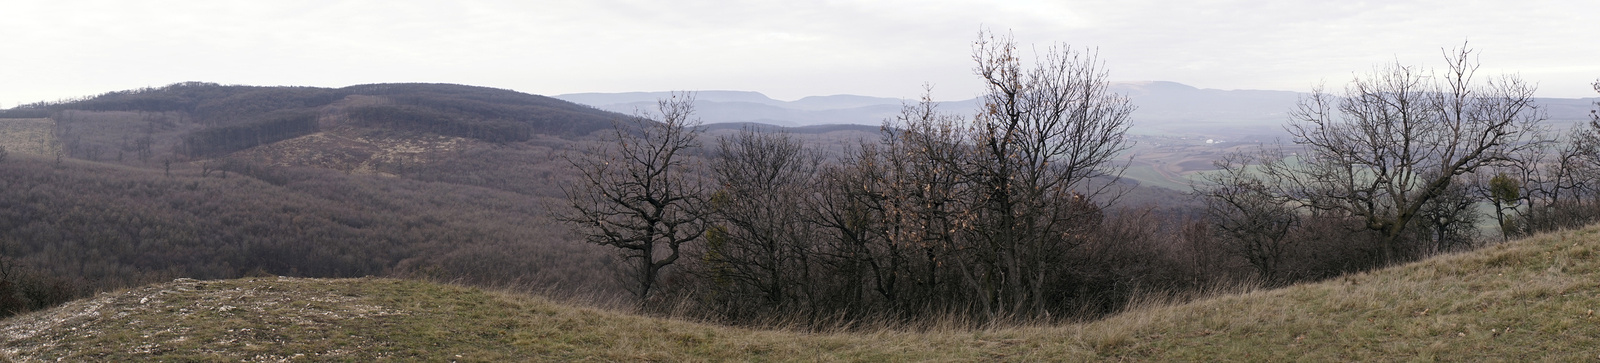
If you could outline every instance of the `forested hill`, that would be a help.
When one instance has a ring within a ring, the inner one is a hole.
[[[54,118],[69,156],[96,160],[116,153],[114,148],[131,149],[121,151],[159,154],[167,151],[186,156],[215,156],[337,127],[354,127],[421,132],[493,142],[525,141],[538,134],[562,136],[582,135],[609,126],[611,121],[625,116],[543,96],[492,88],[447,84],[368,84],[341,88],[244,86],[191,82],[160,87],[112,92],[82,99],[24,105],[0,112],[0,118]],[[144,137],[173,140],[150,140],[156,145],[107,145],[125,138],[137,141]],[[164,146],[171,150],[146,150],[152,146]]]
[[[391,276],[436,278],[475,284],[556,286],[586,294],[604,295],[623,292],[612,284],[609,252],[571,236],[549,212],[565,202],[561,188],[575,179],[562,155],[587,152],[597,145],[596,132],[635,118],[551,98],[499,89],[447,84],[374,84],[336,88],[231,86],[208,83],[180,83],[162,87],[114,92],[73,100],[33,104],[0,111],[0,197],[0,317],[95,293],[179,277],[228,278],[262,274],[313,277]],[[795,131],[817,140],[849,145],[838,133],[874,135],[875,126],[838,130],[820,127]]]
[[[394,276],[429,277],[474,283],[578,286],[601,295],[610,291],[604,251],[572,239],[547,214],[550,205],[559,205],[568,175],[562,153],[586,151],[592,133],[630,117],[546,97],[499,89],[445,84],[375,84],[336,88],[231,86],[208,83],[181,83],[162,87],[114,92],[74,100],[26,105],[0,112],[0,222],[0,317],[88,294],[178,277],[227,278],[258,274],[325,277]]]
[[[601,296],[626,294],[612,274],[619,269],[611,251],[585,242],[552,214],[567,206],[562,187],[579,182],[564,155],[582,155],[605,145],[597,139],[617,121],[633,122],[637,119],[541,96],[489,88],[438,84],[378,84],[336,88],[227,86],[207,83],[183,83],[156,88],[114,92],[75,100],[27,105],[0,113],[0,206],[0,318],[96,293],[182,277],[216,279],[261,275],[308,277],[378,276],[439,279],[486,286],[537,286],[567,293]],[[839,154],[863,140],[878,140],[877,126],[833,126],[780,128],[824,152]],[[702,143],[747,129],[774,130],[760,124],[709,126]]]
[[[367,96],[382,98],[351,109],[335,109],[331,111],[370,111],[365,108],[395,108],[419,111],[472,123],[523,123],[531,132],[557,134],[582,133],[606,126],[617,114],[548,97],[495,88],[450,84],[406,83],[356,85],[340,88],[225,85],[201,82],[184,82],[162,87],[117,91],[74,100],[28,104],[0,112],[0,118],[44,118],[61,111],[76,110],[86,111],[181,112],[206,125],[231,126],[259,121],[278,113],[302,111],[326,111],[325,106],[337,106],[353,97]]]

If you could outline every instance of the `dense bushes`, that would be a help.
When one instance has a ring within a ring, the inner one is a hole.
[[[593,242],[612,245],[617,238],[654,233],[669,235],[638,240],[679,241],[673,231],[686,230],[655,222],[666,200],[705,201],[685,204],[669,216],[703,217],[703,244],[695,244],[699,258],[682,263],[676,276],[653,271],[677,260],[679,244],[654,249],[653,256],[670,256],[634,277],[644,282],[661,275],[671,291],[707,317],[741,323],[792,319],[804,324],[867,319],[917,321],[946,315],[977,323],[1016,320],[1048,320],[1106,313],[1117,309],[1143,288],[1165,291],[1199,285],[1159,263],[1134,262],[1169,259],[1147,214],[1108,210],[1108,199],[1122,184],[1113,182],[1124,166],[1113,159],[1129,147],[1124,137],[1132,107],[1126,98],[1107,91],[1104,73],[1093,57],[1070,49],[1055,49],[1025,73],[1009,38],[988,36],[975,43],[979,74],[990,86],[982,113],[969,118],[939,112],[930,97],[906,107],[897,121],[885,125],[881,142],[866,142],[832,163],[787,135],[748,131],[721,140],[705,170],[669,157],[693,152],[695,145],[659,138],[674,134],[674,118],[636,133],[617,132],[616,147],[623,152],[598,155],[599,162],[575,164],[584,175],[610,169],[627,171],[587,180],[572,197],[574,221]],[[681,115],[687,104],[679,98],[661,101],[662,115]],[[652,256],[649,243],[625,246],[627,255]],[[678,193],[705,188],[706,195],[665,198],[667,187]],[[657,153],[629,153],[643,144]]]
[[[19,106],[10,111],[33,110],[56,112],[71,109],[89,111],[142,111],[147,112],[192,111],[196,105],[207,100],[225,98],[242,90],[256,87],[234,86],[225,86],[214,83],[196,82],[184,82],[157,88],[144,88],[110,92],[96,96],[50,102],[41,102]]]
[[[186,155],[194,157],[221,155],[312,133],[318,131],[318,114],[314,111],[281,111],[264,116],[261,120],[252,122],[227,126],[210,127],[192,132],[184,136],[182,147]]]
[[[335,90],[307,87],[241,87],[238,92],[226,97],[208,99],[195,105],[192,112],[193,117],[203,124],[210,126],[229,126],[253,122],[266,118],[274,118],[267,115],[286,112],[301,113],[313,113],[313,109],[333,103],[347,96],[347,93]]]
[[[80,289],[72,280],[50,275],[33,268],[15,263],[0,254],[0,318],[6,317],[24,312],[46,308],[78,298]]]
[[[14,108],[12,109],[0,110],[0,119],[13,119],[46,118],[50,116],[50,111],[45,109]]]
[[[1122,151],[1128,106],[1124,98],[1104,92],[1104,76],[1090,55],[1049,53],[1039,69],[1023,70],[1008,39],[990,37],[975,43],[976,70],[990,86],[980,113],[970,118],[939,113],[930,100],[907,106],[898,121],[884,126],[882,142],[868,142],[831,162],[787,135],[749,131],[721,139],[704,169],[659,165],[659,159],[606,153],[601,159],[631,168],[684,175],[706,187],[703,243],[693,245],[698,257],[661,276],[672,296],[646,300],[645,305],[675,302],[704,317],[738,323],[784,321],[810,325],[877,319],[915,322],[944,316],[975,323],[1091,317],[1116,311],[1143,294],[1185,296],[1214,286],[1243,283],[1275,286],[1336,276],[1479,246],[1481,187],[1471,179],[1477,173],[1515,165],[1546,166],[1550,158],[1516,156],[1553,144],[1540,138],[1540,113],[1532,105],[1532,87],[1511,76],[1486,86],[1472,84],[1470,50],[1450,54],[1450,77],[1431,77],[1399,64],[1359,78],[1344,96],[1318,91],[1304,99],[1289,128],[1298,147],[1231,156],[1195,190],[1205,207],[1198,220],[1181,224],[1151,216],[1154,210],[1113,207],[1104,198],[1121,170],[1111,157]],[[1562,167],[1551,183],[1527,183],[1564,193],[1562,199],[1531,189],[1521,195],[1548,195],[1548,202],[1531,203],[1518,226],[1588,224],[1584,206],[1593,177]],[[628,233],[657,228],[595,209],[576,208],[575,212]],[[626,175],[589,181],[595,190],[653,183]],[[1578,160],[1595,156],[1580,132],[1565,153]],[[601,193],[594,200],[615,200],[619,209],[640,198]],[[657,143],[661,140],[620,137],[617,145]],[[587,231],[593,239],[617,236],[613,230]]]
[[[696,316],[736,324],[782,323],[818,326],[873,320],[918,324],[945,317],[969,323],[1093,318],[1117,312],[1141,297],[1187,298],[1229,286],[1276,286],[1328,278],[1384,266],[1382,236],[1365,228],[1359,219],[1331,214],[1300,214],[1280,230],[1280,249],[1260,259],[1218,229],[1213,220],[1186,220],[1187,216],[1206,215],[1180,206],[1105,206],[1073,193],[1064,201],[1050,201],[1064,221],[1050,241],[1025,250],[1028,272],[1037,276],[1030,288],[1044,301],[1035,309],[991,311],[996,292],[980,288],[1002,254],[985,251],[999,247],[985,239],[986,231],[970,205],[972,184],[958,170],[919,159],[940,151],[929,135],[911,136],[913,128],[886,132],[886,142],[868,144],[843,160],[818,160],[814,151],[782,134],[745,133],[721,139],[710,163],[708,184],[720,186],[709,198],[711,227],[693,251],[698,258],[686,262],[665,279],[670,295],[654,301],[689,305]],[[948,157],[961,155],[959,144],[945,144]],[[910,155],[918,160],[896,158],[890,155]]]
[[[1479,175],[1479,195],[1494,201],[1506,235],[1521,236],[1539,232],[1579,227],[1600,220],[1600,113],[1593,113],[1588,123],[1579,123],[1563,134],[1536,139],[1524,152],[1513,155],[1507,162]],[[1600,81],[1593,84],[1600,93]]]
[[[533,135],[532,128],[524,124],[506,120],[482,120],[466,115],[441,111],[433,108],[403,105],[380,105],[353,108],[348,110],[348,117],[359,125],[426,132],[444,135],[464,137],[499,143],[525,141]]]
[[[582,136],[608,127],[618,118],[617,114],[547,97],[491,88],[444,84],[376,84],[353,86],[342,89],[356,94],[380,96],[397,105],[418,107],[449,115],[459,124],[446,128],[459,130],[477,123],[497,124],[500,128],[507,124],[514,124],[529,128],[533,133],[561,136]]]

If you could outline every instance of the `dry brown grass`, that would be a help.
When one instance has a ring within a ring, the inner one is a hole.
[[[1221,296],[1192,304],[1149,307],[1083,326],[1083,340],[1103,356],[1158,360],[1190,360],[1227,357],[1272,361],[1294,360],[1387,361],[1415,359],[1461,361],[1548,359],[1567,361],[1596,360],[1600,333],[1593,311],[1600,303],[1600,263],[1595,262],[1595,251],[1600,248],[1600,228],[1592,227],[1583,230],[1548,234],[1465,253],[1442,256],[1415,263],[1328,281],[1273,290]]]
[[[251,279],[201,282],[183,281],[108,294],[0,322],[0,353],[13,360],[264,360],[583,361],[1222,361],[1592,361],[1600,358],[1600,319],[1592,313],[1600,304],[1600,226],[1555,233],[1339,279],[1272,290],[1248,290],[1176,305],[1154,299],[1124,314],[1082,324],[975,329],[935,328],[917,332],[868,328],[850,332],[819,333],[734,328],[561,304],[525,295],[414,281],[382,279]]]
[[[10,153],[34,155],[48,155],[54,150],[51,146],[52,137],[52,130],[55,124],[51,119],[0,119],[0,146]]]

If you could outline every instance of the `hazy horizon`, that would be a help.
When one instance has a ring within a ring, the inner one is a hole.
[[[1589,84],[1600,77],[1600,47],[1591,46],[1598,25],[1586,15],[1600,12],[1600,3],[1577,1],[1495,1],[1464,4],[1444,0],[1367,3],[1219,1],[1177,5],[1159,1],[1094,1],[982,3],[977,1],[792,3],[606,1],[571,3],[484,1],[453,3],[346,1],[281,1],[245,4],[183,1],[155,6],[124,1],[9,1],[7,11],[21,15],[0,25],[10,50],[0,55],[0,108],[187,81],[270,86],[340,87],[354,84],[420,82],[477,85],[545,95],[673,90],[753,90],[781,100],[844,94],[897,98],[916,98],[925,82],[933,85],[936,99],[967,99],[982,87],[970,73],[970,45],[980,27],[1014,34],[1026,53],[1058,44],[1097,50],[1113,81],[1172,81],[1204,89],[1306,91],[1319,84],[1337,88],[1358,73],[1387,62],[1441,67],[1441,50],[1469,41],[1481,59],[1481,75],[1516,73],[1539,86],[1539,98],[1586,98],[1598,96]]]

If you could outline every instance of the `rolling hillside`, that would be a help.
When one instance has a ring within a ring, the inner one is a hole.
[[[0,355],[13,361],[266,360],[597,361],[1073,361],[1096,360],[1137,361],[1388,361],[1411,360],[1478,361],[1586,361],[1600,358],[1600,317],[1593,315],[1600,302],[1600,226],[1550,234],[1323,282],[1276,289],[1229,293],[1182,304],[1151,304],[1101,321],[1058,326],[1004,327],[976,330],[936,328],[920,331],[880,329],[827,333],[743,329],[579,307],[523,295],[424,282],[383,279],[303,279],[272,277],[216,281],[181,280],[95,296],[52,309],[0,321]]]
[[[584,242],[551,214],[565,202],[561,188],[575,178],[563,156],[588,152],[599,144],[595,132],[632,118],[550,98],[491,88],[433,84],[381,84],[333,88],[228,86],[205,83],[182,83],[158,88],[113,92],[83,99],[0,110],[0,143],[11,155],[0,163],[0,267],[14,286],[0,286],[0,318],[94,293],[183,277],[213,279],[266,275],[331,278],[373,276],[439,278],[480,286],[545,286],[592,295],[626,294],[616,283],[614,251]],[[783,128],[767,125],[718,124],[707,128],[706,145],[748,126],[766,131],[783,130],[831,156],[878,137],[878,126],[842,125]],[[1150,201],[1173,198],[1153,196],[1135,199]]]
[[[11,155],[0,163],[0,269],[12,286],[0,285],[0,316],[50,305],[62,298],[182,277],[231,278],[262,274],[319,277],[401,276],[446,278],[475,284],[564,286],[603,295],[613,289],[609,272],[610,252],[569,237],[564,226],[552,221],[547,210],[561,203],[560,185],[569,179],[561,155],[593,141],[589,134],[630,117],[549,98],[506,90],[445,84],[378,84],[337,88],[229,86],[194,82],[0,110],[0,143]]]

